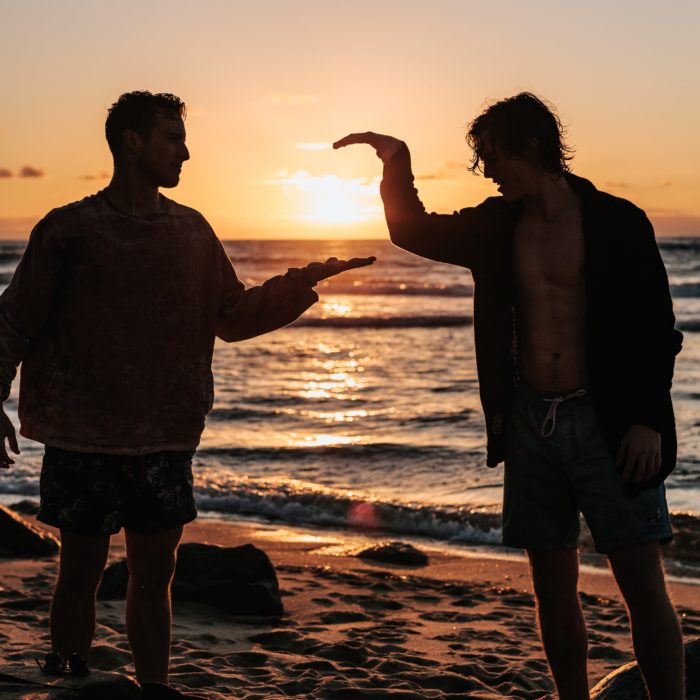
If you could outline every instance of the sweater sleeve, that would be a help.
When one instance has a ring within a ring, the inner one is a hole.
[[[632,409],[631,423],[645,425],[661,433],[667,405],[666,398],[671,387],[676,355],[680,352],[683,335],[674,327],[675,319],[667,274],[657,246],[652,225],[644,214],[640,212],[641,220],[633,239],[629,241],[631,249],[627,275],[630,316],[633,320],[631,328],[634,334],[635,349],[630,360],[629,370],[632,375]]]
[[[317,294],[298,270],[291,269],[284,275],[279,275],[271,278],[261,285],[246,289],[237,276],[231,262],[222,245],[219,242],[219,261],[222,277],[222,295],[216,334],[224,341],[231,342],[248,339],[283,327],[293,322],[318,300]]]
[[[463,209],[450,215],[427,212],[415,189],[409,150],[405,145],[384,164],[383,178],[380,189],[385,211],[385,215],[392,242],[397,246],[421,256],[437,261],[455,264],[470,268],[477,267],[488,242],[488,229],[493,219],[489,214],[489,200],[478,206]]]
[[[54,300],[64,272],[64,258],[60,245],[58,231],[49,218],[44,218],[33,230],[24,253],[9,285],[0,297],[0,400],[5,401],[8,396],[19,365],[24,358],[32,341],[39,336],[51,314]]]

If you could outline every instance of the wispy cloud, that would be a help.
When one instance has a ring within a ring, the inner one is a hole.
[[[19,173],[19,177],[24,178],[39,178],[44,177],[45,173],[43,170],[34,167],[32,166],[26,165],[21,168]]]
[[[648,181],[644,182],[614,181],[608,181],[604,182],[604,186],[611,189],[626,189],[633,188],[637,190],[644,189],[665,189],[673,187],[677,184],[673,181],[668,179],[666,180],[652,182]]]
[[[463,173],[467,168],[464,162],[447,161],[441,168],[438,168],[436,172],[430,172],[416,175],[416,180],[450,180],[455,179],[457,169]]]
[[[313,106],[320,103],[320,98],[316,95],[282,92],[266,94],[258,100],[256,104],[267,106]]]
[[[89,181],[102,180],[108,179],[110,177],[109,173],[103,171],[98,174],[90,174],[78,175],[78,179],[85,181]]]
[[[0,178],[9,178],[13,177],[13,173],[8,169],[0,167]]]
[[[332,149],[332,143],[310,142],[296,143],[296,148],[303,150],[319,151],[320,150],[328,150]]]

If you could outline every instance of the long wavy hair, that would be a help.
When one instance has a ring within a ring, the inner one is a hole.
[[[542,99],[529,92],[524,92],[492,104],[469,124],[466,140],[473,152],[469,170],[473,173],[482,172],[483,157],[481,150],[485,135],[509,154],[518,157],[523,157],[534,150],[536,159],[544,170],[552,174],[559,174],[570,171],[568,163],[573,157],[573,150],[563,141],[566,131],[553,107],[548,106]]]

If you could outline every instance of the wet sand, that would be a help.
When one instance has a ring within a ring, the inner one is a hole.
[[[536,632],[533,600],[526,561],[520,556],[494,557],[481,553],[421,547],[431,557],[427,566],[411,567],[373,562],[351,556],[355,548],[379,538],[257,524],[202,519],[187,527],[184,540],[232,546],[251,542],[266,551],[277,569],[286,612],[280,620],[235,617],[201,604],[175,602],[170,684],[203,698],[261,700],[292,697],[329,699],[378,698],[552,698],[553,687]],[[0,639],[4,653],[1,671],[21,672],[39,681],[34,662],[48,649],[48,606],[56,570],[56,559],[42,560],[0,560]],[[609,572],[583,570],[580,590],[589,632],[589,674],[592,686],[610,671],[633,659],[625,610]],[[99,601],[97,609],[97,631],[90,664],[96,669],[134,675],[124,628],[124,603]],[[674,581],[670,587],[688,639],[700,634],[700,586]],[[0,698],[52,698],[50,691],[37,689],[23,694],[0,687]],[[110,560],[124,557],[123,537],[114,537]]]

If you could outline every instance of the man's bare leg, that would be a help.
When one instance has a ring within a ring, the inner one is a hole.
[[[59,653],[67,660],[74,651],[86,661],[93,640],[95,624],[95,601],[96,593],[105,565],[109,551],[110,535],[91,535],[71,533],[61,530],[61,546],[59,572],[50,609],[50,623],[52,650]]]
[[[179,527],[167,531],[146,534],[125,530],[129,574],[126,604],[126,619],[127,633],[133,656],[137,680],[141,683],[167,683],[172,613],[171,611],[170,585],[175,569],[177,547],[184,528]]]
[[[577,590],[579,561],[577,548],[549,550],[528,550],[532,577],[537,603],[537,613],[542,641],[560,700],[589,700],[589,692],[587,672],[587,634]]]
[[[678,617],[671,602],[666,588],[659,542],[650,542],[621,549],[609,554],[611,568],[627,605],[631,624],[633,643],[638,663],[652,700],[685,700],[684,652],[681,629]]]

